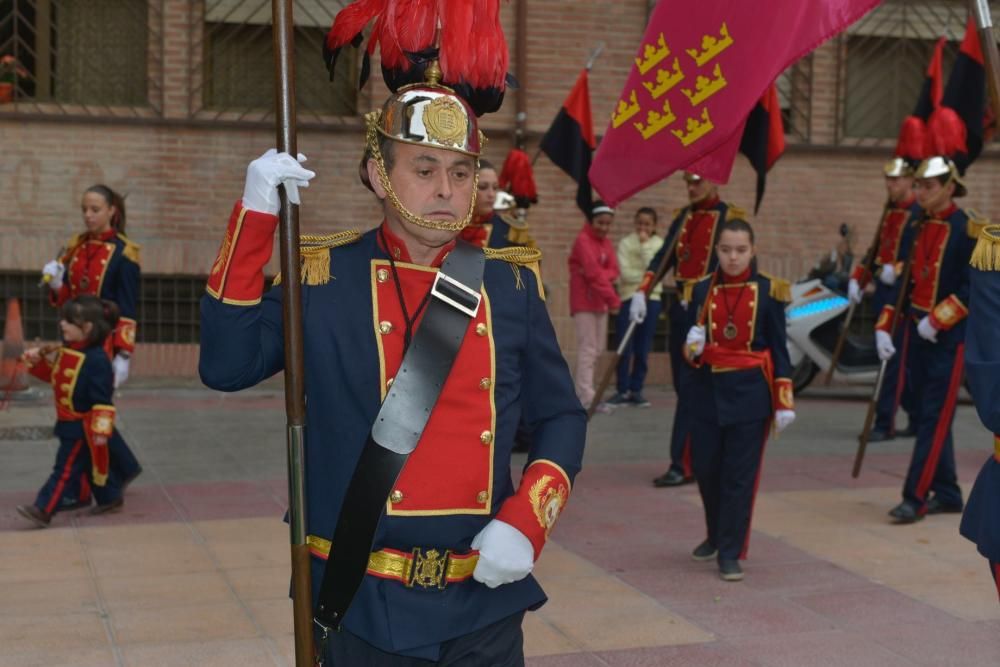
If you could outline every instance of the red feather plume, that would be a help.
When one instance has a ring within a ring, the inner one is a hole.
[[[951,107],[941,106],[934,110],[928,120],[928,128],[935,155],[953,156],[959,153],[967,153],[967,129],[963,121]]]
[[[896,156],[901,157],[914,164],[927,157],[931,153],[928,149],[929,138],[926,124],[924,120],[917,116],[912,115],[905,118],[902,124],[895,152]]]
[[[527,153],[514,147],[506,158],[498,180],[500,188],[506,190],[515,197],[520,207],[525,208],[530,204],[537,203],[537,190],[530,158]]]

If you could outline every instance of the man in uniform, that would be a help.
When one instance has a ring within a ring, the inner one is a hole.
[[[475,214],[470,224],[461,231],[460,238],[479,247],[502,248],[513,246],[537,247],[529,232],[527,223],[514,214],[515,199],[512,195],[500,189],[497,172],[494,166],[486,160],[480,158],[478,174],[478,188]]]
[[[907,357],[903,361],[909,370],[914,401],[918,407],[915,446],[903,490],[903,501],[888,513],[898,523],[913,523],[927,514],[962,512],[962,495],[957,480],[951,428],[958,391],[962,382],[963,355],[969,286],[969,262],[979,225],[973,216],[955,205],[952,198],[966,195],[966,188],[953,161],[943,156],[934,156],[923,161],[916,170],[917,200],[924,213],[916,231],[917,237],[910,265],[910,279],[907,298],[897,325],[909,329]],[[879,357],[885,361],[896,353],[891,330],[894,306],[885,305],[875,328]]]
[[[374,507],[381,512],[366,572],[337,632],[331,630],[318,651],[335,666],[443,664],[523,665],[521,623],[525,610],[537,608],[547,598],[530,573],[570,492],[582,459],[586,420],[543,302],[536,270],[540,252],[524,248],[482,251],[456,238],[474,215],[477,161],[483,142],[471,109],[453,90],[438,84],[433,64],[426,83],[401,86],[378,112],[367,114],[367,150],[360,177],[381,201],[384,219],[373,231],[310,238],[303,254],[303,328],[306,365],[308,541],[312,549],[313,597],[319,613],[326,607],[319,582],[339,572],[324,572],[326,561],[337,559],[342,509],[351,499],[350,480],[373,473],[358,466],[372,447],[392,448],[375,431],[387,405],[440,392],[400,474]],[[227,392],[249,387],[283,369],[282,293],[263,290],[263,269],[270,255],[278,208],[277,184],[284,184],[291,200],[312,175],[287,154],[268,153],[249,165],[243,199],[236,204],[202,304],[201,376],[207,385]],[[441,359],[432,337],[457,312],[465,318],[452,360]],[[509,475],[514,434],[521,424],[532,430],[532,445],[518,485]],[[427,365],[454,362],[441,385],[423,386]],[[467,269],[470,256],[480,262],[478,271]]]
[[[717,184],[691,172],[684,172],[684,178],[690,204],[677,212],[666,236],[666,240],[649,265],[645,275],[630,304],[630,319],[639,323],[645,319],[647,295],[665,254],[673,248],[673,254],[666,259],[663,275],[673,266],[676,283],[676,293],[669,310],[669,348],[673,385],[677,398],[670,444],[671,463],[666,472],[652,480],[655,487],[678,486],[693,481],[691,454],[689,411],[684,408],[683,376],[686,372],[683,351],[686,334],[687,304],[683,297],[685,286],[689,289],[693,284],[715,271],[717,258],[714,250],[722,225],[728,217],[746,218],[743,211],[720,199]]]
[[[864,287],[876,276],[873,303],[874,312],[879,314],[886,305],[895,305],[899,290],[898,277],[909,254],[916,224],[923,215],[913,190],[913,169],[903,157],[895,157],[883,166],[888,200],[878,229],[875,252],[869,251],[871,266],[859,263],[855,268],[848,284],[848,296],[854,303],[861,303]],[[892,343],[902,350],[901,354],[893,356],[887,364],[881,392],[877,404],[875,423],[869,437],[870,442],[890,440],[896,436],[909,437],[915,436],[913,410],[907,389],[906,368],[903,363],[908,345],[907,327],[897,327]],[[895,413],[901,405],[908,414],[908,424],[905,430],[897,432],[895,428]]]

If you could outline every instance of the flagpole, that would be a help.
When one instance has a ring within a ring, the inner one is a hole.
[[[968,0],[969,7],[974,17],[977,25],[980,44],[983,53],[991,102],[995,118],[1000,118],[1000,55],[998,51],[994,34],[992,18],[988,0]]]

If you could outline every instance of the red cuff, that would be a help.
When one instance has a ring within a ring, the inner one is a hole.
[[[636,291],[641,291],[647,296],[650,292],[652,287],[652,283],[655,276],[652,271],[647,271],[644,275],[641,282]]]
[[[113,405],[95,404],[87,414],[84,420],[84,429],[87,442],[91,455],[93,483],[97,486],[104,486],[107,481],[110,460],[107,441],[113,434],[116,410]]]
[[[530,541],[534,548],[534,555],[537,560],[551,530],[567,501],[571,488],[571,484],[567,475],[556,463],[545,459],[538,459],[530,464],[524,472],[517,492],[506,500],[495,518],[505,522],[521,531]]]
[[[875,326],[875,330],[880,330],[891,334],[893,315],[896,307],[889,305],[885,305],[879,315],[878,319]]]
[[[28,364],[27,372],[45,382],[51,382],[53,369],[46,358],[43,355],[38,362],[34,364]]]
[[[856,280],[861,288],[865,287],[871,279],[871,274],[863,265],[859,264],[852,271],[850,278]]]
[[[794,410],[793,383],[790,378],[775,378],[773,388],[774,410]]]
[[[968,308],[953,293],[936,305],[929,315],[929,319],[934,328],[940,330],[949,330],[968,316]]]
[[[130,354],[134,352],[135,346],[136,327],[137,325],[135,320],[130,318],[122,317],[119,321],[113,334],[112,346],[116,352],[123,351]]]
[[[278,223],[277,216],[245,209],[241,202],[237,202],[231,215],[224,240],[211,270],[206,289],[211,296],[228,304],[239,305],[254,305],[260,302],[264,289],[264,268],[272,255],[274,231]]]

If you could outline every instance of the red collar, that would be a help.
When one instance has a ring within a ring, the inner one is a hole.
[[[937,220],[945,220],[949,219],[952,214],[958,209],[957,205],[952,201],[947,208],[932,213],[930,218]]]
[[[413,263],[405,244],[400,238],[391,231],[386,221],[382,222],[377,235],[377,242],[379,247],[397,261],[409,263]],[[452,240],[443,246],[432,261],[430,266],[435,267],[440,267],[445,257],[455,246],[457,240]]]
[[[493,217],[493,213],[483,215],[475,215],[470,223],[469,227],[476,226],[480,226],[489,223]]]
[[[720,202],[720,198],[717,196],[702,200],[691,205],[692,210],[707,210],[716,207]]]
[[[731,276],[722,271],[723,283],[725,284],[729,284],[745,282],[751,277],[752,270],[749,266],[745,271],[735,276]]]
[[[117,234],[116,230],[112,227],[111,227],[103,233],[95,235],[89,232],[86,233],[85,238],[88,240],[92,240],[107,241],[113,239]]]

